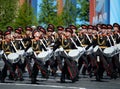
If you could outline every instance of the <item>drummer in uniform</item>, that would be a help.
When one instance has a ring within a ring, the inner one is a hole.
[[[117,45],[118,44],[120,43],[120,35],[119,31],[120,27],[117,23],[114,23],[113,26],[113,37]]]
[[[22,43],[21,44],[22,39],[22,35],[20,30],[16,29],[15,28],[15,32],[13,36],[14,38],[13,43],[16,49],[16,51],[20,50],[24,50],[25,49]],[[23,81],[22,72],[22,59],[20,59],[17,63],[13,64],[13,65],[14,72],[17,68],[18,72],[18,76],[20,79],[20,81]],[[20,40],[21,40],[21,41],[20,42]]]
[[[110,66],[113,71],[112,72],[111,78],[115,78],[115,80],[118,76],[117,75],[118,72],[120,75],[120,69],[119,56],[117,53],[116,55],[115,55],[112,57],[112,61],[110,63],[111,66]],[[113,26],[113,28],[111,24],[111,31],[112,31],[110,36],[111,38],[111,39],[113,46],[117,46],[115,45],[118,44],[120,41],[118,32],[119,26],[116,22],[115,24],[114,22]],[[108,26],[109,28],[109,25]]]
[[[100,31],[98,30],[98,34],[97,34],[97,44],[102,47],[103,50],[104,49],[104,46],[108,46],[106,44],[107,43],[107,32],[106,32],[107,26],[106,25],[103,25],[101,27],[102,30]],[[103,46],[103,47],[102,46]]]
[[[73,70],[76,75],[75,75],[73,80],[72,78],[72,82],[75,82],[77,77],[78,72],[77,74],[78,70],[75,68],[78,68],[74,66],[76,66],[76,62],[75,61],[68,58],[67,55],[63,54],[62,53],[61,59],[64,58],[65,58],[64,61],[64,65],[62,67],[61,81],[63,83],[65,82],[65,78],[66,74],[68,79],[69,78],[72,77],[68,74],[71,74],[72,76]],[[73,30],[72,29],[68,27],[69,28],[65,28],[65,33],[66,34],[62,35],[61,44],[64,49],[68,52],[66,49],[69,49],[69,51],[72,49],[76,49],[74,45],[74,44],[71,39],[73,32]],[[73,63],[74,67],[74,71],[73,68],[70,67],[72,64],[71,63]],[[69,66],[70,69],[70,70],[69,72],[67,68],[68,68]]]
[[[77,39],[76,43],[78,47],[79,46],[83,47],[89,45],[87,43],[87,39],[85,34],[87,33],[87,26],[85,25],[81,25],[81,26],[78,30],[78,36],[79,42]],[[88,61],[86,53],[83,53],[79,59],[78,62],[78,71],[80,71],[81,69],[82,68],[82,73],[84,76],[86,74],[86,70],[88,66]],[[83,69],[82,67],[83,63],[84,65]]]
[[[57,37],[55,36],[57,35],[55,31],[54,30],[54,26],[51,24],[49,24],[47,28],[47,36],[46,34],[47,38],[46,40],[47,42],[47,46],[51,47],[49,48],[51,49],[52,47],[52,50]],[[54,54],[46,63],[45,66],[48,68],[49,65],[51,69],[51,72],[52,76],[56,76],[57,66],[57,61],[55,57],[54,58]]]
[[[26,32],[24,36],[22,34],[22,39],[24,46],[25,53],[31,46],[32,48],[32,38],[33,40],[32,33],[33,29],[29,26],[26,26],[25,29]],[[24,63],[22,65],[22,71],[25,72],[25,71],[26,66],[29,74],[29,77],[31,77],[32,71],[31,61],[28,56],[28,59],[26,56]],[[18,28],[18,30],[19,30],[19,29]]]
[[[47,51],[45,41],[42,39],[45,37],[46,31],[43,27],[39,26],[38,25],[37,30],[34,30],[33,33],[33,37],[34,39],[32,41],[32,45],[33,49],[36,53],[37,55],[43,51],[43,50],[46,51]],[[33,84],[35,84],[37,80],[37,76],[40,69],[42,76],[42,77],[47,78],[48,78],[48,71],[43,62],[44,61],[34,58],[34,63],[32,71],[31,82]]]
[[[2,70],[1,77],[1,82],[5,82],[5,79],[7,75],[7,70],[11,71],[10,72],[9,78],[11,79],[15,79],[16,81],[17,77],[14,70],[13,71],[13,66],[11,62],[8,61],[4,55],[2,58],[5,64]],[[7,30],[7,32],[6,30],[4,34],[5,38],[3,41],[4,41],[3,49],[6,55],[10,54],[12,52],[16,52],[12,44],[11,43],[11,42],[13,38],[12,36],[11,38],[11,31]]]

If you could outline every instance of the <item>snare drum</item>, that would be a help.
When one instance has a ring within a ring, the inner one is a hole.
[[[74,61],[78,62],[78,60],[80,57],[80,53],[78,49],[73,49],[69,51],[68,56],[69,56],[73,59],[71,60],[76,60]]]
[[[45,51],[42,52],[37,55],[37,57],[38,59],[44,62],[48,60],[49,58],[49,52]]]
[[[107,47],[109,48],[105,48],[103,51],[104,55],[107,57],[112,57],[113,56],[115,51],[114,47]]]
[[[24,50],[18,50],[17,53],[18,54],[22,56],[25,52]]]
[[[16,53],[10,53],[8,56],[8,60],[12,63],[17,63],[20,59],[19,60],[19,55]]]

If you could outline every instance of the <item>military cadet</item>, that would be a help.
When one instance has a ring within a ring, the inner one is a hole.
[[[96,58],[95,58],[93,53],[91,49],[91,51],[89,50],[93,45],[93,48],[96,44],[95,41],[96,43],[96,38],[95,34],[93,34],[94,27],[92,25],[88,25],[87,29],[88,29],[86,34],[85,32],[86,42],[88,45],[88,47],[87,45],[85,49],[87,50],[86,55],[87,55],[88,63],[89,67],[88,65],[89,70],[88,71],[91,78],[92,74],[90,73],[94,72],[94,76],[95,75],[97,67]],[[89,51],[90,51],[90,52],[89,53]]]
[[[56,35],[58,36],[55,36],[55,42],[53,48],[54,53],[55,53],[56,49],[59,48],[60,44],[61,45],[62,36],[66,36],[65,35],[64,27],[61,26],[57,26],[57,31]],[[55,64],[55,66],[58,66],[59,70],[63,71],[62,70],[62,61],[60,56],[57,52],[56,55],[54,54]],[[55,75],[55,74],[54,73],[54,75]]]
[[[46,42],[47,40],[47,45],[52,48],[53,48],[54,44],[56,40],[57,36],[56,32],[54,30],[54,26],[50,26],[53,24],[49,24],[47,28],[47,37]],[[57,66],[57,61],[54,55],[46,62],[46,66],[48,67],[50,65],[52,76],[56,76]]]
[[[12,52],[16,52],[14,47],[13,46],[11,42],[13,38],[12,36],[11,38],[11,31],[7,30],[4,34],[5,37],[4,42],[3,49],[6,55],[6,56],[4,54],[2,57],[2,58],[5,64],[2,70],[1,75],[1,82],[5,82],[5,79],[7,75],[7,70],[11,71],[10,72],[10,74],[9,78],[11,79],[15,79],[16,81],[17,77],[14,70],[13,69],[13,64],[9,61],[8,61],[6,57],[7,55]]]
[[[34,30],[33,33],[33,38],[34,36],[33,43],[33,47],[34,51],[41,51],[39,52],[40,54],[43,50],[46,51],[47,51],[45,43],[43,39],[44,36],[45,38],[46,31],[43,27],[39,27],[38,25],[37,30]],[[37,80],[37,76],[40,69],[42,76],[42,77],[47,78],[48,78],[48,71],[46,66],[45,66],[43,61],[38,58],[37,60],[35,57],[33,57],[34,61],[32,72],[31,81],[32,84],[35,84]]]
[[[68,56],[63,53],[61,57],[62,58],[64,58],[64,63],[62,68],[61,81],[63,84],[65,81],[66,75],[67,77],[67,78],[72,80],[72,82],[74,82],[78,79],[76,79],[78,74],[78,70],[76,64],[76,62],[72,59],[68,57]],[[66,50],[67,49],[72,49],[70,50],[75,49],[77,48],[75,47],[74,44],[71,39],[73,31],[72,29],[68,27],[69,28],[65,28],[65,35],[62,36],[61,44],[64,49]]]
[[[113,56],[111,62],[110,62],[110,67],[111,67],[111,69],[114,69],[112,70],[112,75],[111,75],[111,78],[115,78],[116,79],[117,78],[117,73],[120,73],[120,63],[119,63],[119,55],[117,54]],[[115,23],[113,24],[114,27],[110,29],[113,29],[110,36],[111,37],[112,42],[114,46],[119,43],[120,40],[119,39],[118,29],[119,29],[119,25]],[[113,28],[114,28],[114,29]]]
[[[86,25],[83,25],[79,28],[79,32],[78,32],[78,38],[76,42],[77,46],[81,46],[81,47],[84,47],[85,45],[87,45],[86,41],[85,40],[87,40],[85,35],[87,33],[87,26]],[[86,53],[83,53],[79,59],[78,61],[78,71],[82,70],[82,73],[84,75],[86,74],[86,70],[88,68],[88,60],[87,60],[87,56]],[[83,68],[82,68],[82,65],[84,65]],[[80,40],[78,41],[78,40]],[[82,68],[82,69],[81,68]]]
[[[32,47],[32,38],[33,40],[32,33],[33,29],[29,26],[25,27],[26,32],[25,35],[22,40],[25,47],[24,46],[25,50],[24,48],[25,52],[31,47]],[[28,57],[26,57],[24,63],[22,65],[22,71],[25,72],[25,70],[26,66],[29,74],[29,76],[30,78],[32,73],[31,70],[32,72],[32,67],[30,63],[31,63],[31,62],[30,58],[31,59],[28,55]]]
[[[21,31],[20,31],[17,29],[15,29],[15,32],[13,36],[14,36],[14,38],[13,43],[16,49],[16,51],[20,50],[24,50],[24,46],[22,44],[20,40],[22,39]],[[22,60],[20,58],[19,62],[18,62],[14,64],[13,65],[13,70],[15,71],[17,68],[18,72],[18,76],[20,79],[20,81],[23,81],[22,72]]]
[[[119,31],[120,27],[117,23],[114,23],[113,26],[113,37],[117,45],[118,44],[120,43],[120,35]]]

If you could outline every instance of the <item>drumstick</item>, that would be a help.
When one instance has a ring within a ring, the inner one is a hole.
[[[78,47],[72,38],[70,38],[73,43],[74,44],[77,49]]]
[[[40,40],[41,42],[46,49],[47,49],[47,48],[41,39]]]
[[[77,39],[81,45],[82,46],[83,46],[82,43],[76,34],[75,35]]]
[[[20,41],[22,45],[24,48],[25,49],[26,48],[22,40],[23,39],[15,39],[19,41]]]
[[[114,40],[112,35],[110,35],[114,43],[114,46],[116,44],[115,40]]]
[[[89,36],[87,35],[89,34],[85,34],[87,37],[90,43],[92,43],[92,42]]]
[[[107,38],[110,44],[111,47],[112,45],[112,44],[108,36],[107,37]]]
[[[20,40],[21,44],[23,45],[24,49],[26,48],[22,40]]]
[[[11,42],[12,44],[16,52],[17,52],[17,50],[15,46],[11,40]]]

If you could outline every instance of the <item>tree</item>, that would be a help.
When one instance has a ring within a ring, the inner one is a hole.
[[[41,12],[39,16],[39,23],[42,25],[46,25],[50,23],[53,24],[55,23],[55,19],[57,15],[57,10],[55,1],[57,0],[42,0],[42,4],[41,2],[40,7]]]
[[[83,24],[87,24],[89,21],[89,0],[77,0],[78,2],[77,13],[77,17]]]
[[[39,23],[42,25],[48,26],[46,25],[50,23],[55,25],[56,26],[60,25],[64,26],[68,26],[70,24],[75,23],[76,19],[76,18],[77,17],[73,18],[75,15],[74,16],[73,11],[75,11],[75,9],[76,9],[74,5],[71,5],[73,4],[69,1],[71,0],[66,0],[65,3],[65,5],[64,5],[62,13],[58,15],[57,12],[57,4],[59,3],[56,3],[56,0],[42,0],[42,2],[40,6],[41,10],[41,12],[39,16]]]
[[[70,1],[72,0],[66,0],[65,3],[63,13],[63,17],[65,26],[67,26],[71,24],[75,24],[76,20],[76,5],[75,5]]]
[[[17,2],[19,0],[0,0],[0,29],[5,30],[8,25],[9,25],[13,26],[15,19],[16,12]]]
[[[18,13],[17,17],[15,21],[15,27],[19,27],[20,26],[24,28],[27,26],[38,25],[37,20],[37,19],[34,14],[33,11],[33,9],[30,4],[26,1],[25,1],[18,11]]]

